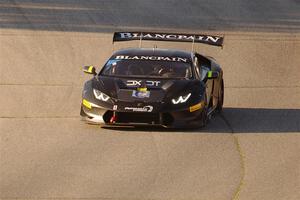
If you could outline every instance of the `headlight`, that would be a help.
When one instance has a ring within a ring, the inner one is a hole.
[[[191,93],[188,94],[184,96],[181,96],[176,99],[172,99],[172,103],[175,104],[184,103],[190,98],[191,94]]]
[[[93,92],[96,99],[103,101],[105,101],[105,102],[109,100],[107,99],[111,98],[107,95],[103,93],[96,89],[93,89]]]

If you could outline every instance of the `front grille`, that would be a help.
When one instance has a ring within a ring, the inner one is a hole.
[[[159,124],[159,113],[143,113],[125,112],[117,112],[117,122],[120,123],[137,123],[154,124]]]
[[[116,119],[115,123],[129,123],[146,124],[161,125],[165,125],[167,126],[172,124],[174,120],[174,119],[171,114],[167,113],[156,113],[138,112],[116,112],[115,115],[116,115]],[[113,115],[113,111],[107,111],[103,116],[105,123],[110,123],[110,119],[111,119]]]

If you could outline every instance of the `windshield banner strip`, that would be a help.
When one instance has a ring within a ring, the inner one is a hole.
[[[188,62],[188,58],[176,57],[157,56],[134,56],[122,55],[118,55],[114,57],[114,59],[119,60],[142,60],[159,61],[165,61],[178,62],[182,62],[186,63]]]
[[[209,35],[201,34],[202,35],[196,34],[188,34],[168,33],[164,33],[144,32],[115,32],[113,36],[113,42],[127,41],[136,40],[143,40],[164,41],[186,42],[202,43],[211,45],[215,46],[219,46],[222,47],[223,43],[224,37],[218,36]]]

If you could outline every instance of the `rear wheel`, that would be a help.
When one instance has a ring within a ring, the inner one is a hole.
[[[224,96],[224,83],[222,78],[221,83],[221,85],[218,96],[218,102],[216,110],[219,112],[221,112],[223,108]]]

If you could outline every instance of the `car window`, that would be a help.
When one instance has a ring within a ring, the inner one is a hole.
[[[115,76],[126,77],[142,77],[165,78],[173,78],[188,79],[192,78],[192,74],[191,65],[189,62],[186,63],[182,62],[166,61],[138,60],[124,60],[112,59],[107,62],[102,71],[101,75]]]
[[[209,70],[210,72],[210,68],[209,64],[210,66],[209,60],[204,59],[200,59],[202,58],[198,55],[196,55],[195,60],[197,61],[196,65],[197,63],[197,68],[199,72],[199,74],[200,80],[204,80],[208,72]]]
[[[201,72],[201,80],[204,80],[208,72],[209,70],[210,72],[210,69],[204,65],[201,67],[202,74]]]
[[[196,75],[197,73],[198,78],[201,78],[202,71],[201,70],[201,66],[199,64],[199,60],[195,55],[193,63],[195,67]]]

